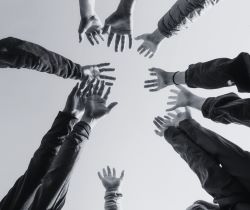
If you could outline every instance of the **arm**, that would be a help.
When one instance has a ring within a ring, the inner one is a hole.
[[[128,36],[129,42],[129,49],[133,48],[132,47],[132,18],[133,8],[135,1],[136,0],[121,0],[119,5],[116,11],[108,17],[105,21],[104,29],[103,30],[103,34],[108,33],[108,32],[110,28],[107,45],[110,46],[113,39],[116,34],[115,47],[115,51],[118,52],[119,44],[121,43],[120,47],[121,51],[123,51],[125,46],[125,41],[126,41],[125,37]]]
[[[61,77],[66,78],[81,80],[87,79],[88,75],[90,79],[96,78],[114,80],[116,78],[103,75],[102,76],[102,72],[113,71],[115,69],[107,67],[111,64],[106,63],[95,65],[82,66],[73,62],[70,60],[58,54],[48,50],[36,44],[26,41],[18,39],[11,37],[0,40],[0,68],[23,68],[32,69],[41,72],[45,72],[50,74],[54,74]]]
[[[144,34],[136,38],[136,40],[143,40],[143,44],[137,49],[140,54],[146,52],[145,57],[149,56],[149,58],[152,58],[157,50],[161,42],[165,38],[169,38],[178,31],[180,31],[182,27],[186,25],[186,23],[192,21],[195,17],[200,15],[201,11],[205,9],[208,5],[213,5],[220,0],[177,0],[176,2],[166,14],[162,17],[158,23],[158,28],[152,33]]]
[[[102,26],[102,24],[94,9],[95,5],[95,0],[79,0],[80,10],[81,20],[78,31],[79,35],[79,42],[83,41],[82,40],[82,33],[85,33],[87,38],[92,46],[93,45],[95,44],[94,41],[98,44],[99,44],[98,36],[101,40],[104,40],[101,34]]]
[[[102,183],[106,190],[104,200],[105,198],[105,210],[120,210],[118,201],[121,196],[122,198],[122,194],[119,192],[119,188],[122,180],[124,176],[124,172],[123,170],[120,176],[121,177],[116,177],[116,171],[114,167],[113,169],[113,173],[112,173],[110,168],[108,165],[107,170],[103,169],[103,176],[100,171],[99,173],[98,171],[98,175]]]

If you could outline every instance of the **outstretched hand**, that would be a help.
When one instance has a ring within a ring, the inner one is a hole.
[[[85,33],[87,38],[89,41],[91,45],[98,44],[100,39],[103,41],[104,41],[104,39],[101,33],[102,29],[102,24],[98,16],[96,15],[91,15],[93,16],[86,17],[82,17],[81,20],[78,31],[79,35],[79,42],[83,41],[82,40],[82,33]]]
[[[116,80],[116,78],[112,76],[109,76],[105,75],[102,73],[111,72],[115,71],[115,68],[111,68],[109,67],[110,63],[102,63],[100,64],[94,65],[90,65],[84,66],[82,67],[82,71],[84,75],[89,77],[90,80],[95,79],[100,79],[105,80],[105,85],[113,86],[112,85],[114,84],[110,82]]]
[[[87,98],[87,94],[91,88],[92,84],[93,81],[92,80],[89,84],[88,82],[88,78],[85,79],[85,80],[80,83],[82,84],[77,83],[73,89],[72,90],[67,99],[65,107],[63,111],[70,114],[75,117],[78,118],[82,115],[86,105]]]
[[[185,111],[184,112],[180,112],[177,108],[177,110],[175,110],[176,114],[172,113],[168,113],[168,116],[164,116],[169,119],[170,122],[171,120],[172,125],[176,127],[178,127],[180,122],[187,119],[191,119],[192,118],[191,115],[190,109],[187,107],[185,107]]]
[[[126,36],[128,36],[129,45],[129,49],[133,48],[132,47],[132,23],[131,14],[127,13],[124,13],[119,10],[117,10],[105,20],[105,22],[103,30],[103,34],[109,34],[108,37],[108,41],[107,43],[108,47],[110,46],[113,39],[116,34],[115,45],[115,52],[118,52],[119,50],[119,43],[121,52],[125,49]],[[110,32],[109,30],[110,28]]]
[[[173,83],[173,74],[175,74],[171,72],[167,72],[161,69],[157,68],[151,68],[150,70],[149,68],[150,76],[156,76],[156,79],[148,80],[145,81],[144,88],[149,88],[149,91],[154,92],[164,88],[169,85],[172,85]]]
[[[150,34],[143,34],[135,38],[135,40],[142,40],[143,42],[141,46],[139,47],[137,51],[141,54],[145,53],[145,55],[143,56],[147,57],[152,58],[156,52],[158,48],[160,43],[165,37],[157,30]]]
[[[165,131],[169,126],[173,126],[173,124],[169,117],[168,116],[164,116],[164,118],[163,118],[159,116],[155,118],[153,122],[155,125],[157,129],[155,131],[156,134],[161,137],[163,136]]]
[[[112,173],[110,168],[108,165],[107,170],[103,168],[103,176],[100,171],[99,173],[98,171],[98,175],[100,179],[101,180],[104,187],[105,187],[106,191],[117,191],[119,187],[124,176],[124,171],[122,171],[120,177],[116,177],[116,170],[114,167]]]
[[[167,104],[170,105],[174,105],[170,108],[165,110],[168,111],[172,111],[178,108],[183,107],[190,106],[193,101],[195,97],[195,95],[193,94],[185,88],[183,86],[179,85],[177,86],[176,87],[180,90],[173,89],[169,90],[175,95],[173,96],[169,96],[168,99],[173,101],[168,101]]]
[[[89,119],[90,121],[96,120],[102,117],[110,112],[118,103],[116,102],[110,103],[107,107],[106,102],[107,100],[111,90],[110,86],[104,94],[105,85],[103,80],[101,83],[101,85],[99,79],[94,86],[88,93],[89,95],[87,99],[86,105],[85,112],[83,116],[83,120]]]

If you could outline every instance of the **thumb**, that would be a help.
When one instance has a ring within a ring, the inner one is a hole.
[[[143,34],[134,38],[136,39],[134,40],[145,40],[147,36],[147,34]]]
[[[167,111],[170,112],[168,111],[173,111],[179,107],[176,105],[172,107],[165,110]]]
[[[107,109],[108,107],[108,112],[109,112],[119,103],[116,102],[114,102],[109,105],[108,105]]]

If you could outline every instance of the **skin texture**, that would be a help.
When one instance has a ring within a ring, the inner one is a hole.
[[[177,90],[172,88],[170,91],[171,92],[175,95],[174,96],[172,95],[168,97],[168,101],[167,104],[173,106],[165,111],[172,111],[178,108],[189,106],[190,106],[199,110],[201,110],[203,105],[206,100],[206,98],[203,98],[198,96],[187,90],[187,89],[180,85],[176,86]]]
[[[116,69],[109,67],[110,63],[102,63],[100,64],[94,65],[90,65],[84,66],[83,65],[82,70],[85,76],[88,76],[90,80],[94,79],[98,79],[105,80],[105,85],[107,85],[111,86],[114,84],[111,82],[116,80],[116,78],[112,76],[103,75],[107,72],[112,72]]]
[[[161,34],[159,30],[158,29],[153,32],[154,33],[143,34],[135,38],[135,40],[141,40],[144,42],[140,46],[137,51],[141,54],[145,53],[144,56],[150,58],[152,58],[156,52],[159,47],[159,46],[161,42],[165,37]]]
[[[111,87],[107,88],[106,92],[104,92],[105,86],[104,81],[100,82],[99,79],[94,86],[90,88],[89,93],[88,92],[89,97],[87,98],[85,110],[84,114],[82,118],[84,121],[91,125],[94,125],[96,121],[97,120],[101,118],[110,112],[118,103],[116,102],[111,103],[108,105],[106,105],[107,100],[111,90]]]
[[[107,169],[103,168],[103,174],[100,172],[98,172],[98,176],[100,179],[103,185],[107,192],[108,191],[118,191],[119,188],[123,179],[124,175],[124,170],[122,171],[120,176],[118,178],[116,175],[116,170],[117,169],[113,168],[112,172],[109,166],[107,166]]]
[[[174,80],[176,84],[185,84],[185,72],[178,72],[174,75],[174,72],[168,72],[162,69],[158,68],[151,68],[150,70],[149,68],[150,76],[156,76],[156,78],[154,79],[146,80],[144,86],[144,88],[148,88],[150,92],[153,92],[158,91],[166,87],[174,84],[173,81],[174,78]]]
[[[132,12],[134,0],[130,0],[124,1],[126,0],[121,0],[117,10],[108,17],[105,21],[104,27],[103,30],[103,34],[108,34],[108,39],[107,46],[110,47],[113,39],[115,36],[115,52],[119,52],[119,45],[120,47],[120,51],[123,52],[125,47],[126,40],[126,36],[128,38],[129,48],[130,50],[132,47]]]
[[[80,8],[81,19],[78,31],[79,37],[79,42],[81,42],[83,38],[82,37],[82,33],[86,33],[85,34],[91,45],[98,44],[100,43],[100,40],[104,41],[104,39],[101,33],[103,25],[102,25],[101,21],[98,16],[95,12],[94,10],[95,4],[95,0],[79,0]]]

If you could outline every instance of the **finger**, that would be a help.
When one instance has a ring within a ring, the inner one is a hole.
[[[104,167],[103,170],[103,176],[106,177],[107,175],[107,173]]]
[[[107,46],[110,47],[112,40],[114,36],[114,34],[115,33],[111,32],[108,37],[108,39]]]
[[[89,34],[86,34],[87,39],[89,40],[90,44],[94,46],[94,42],[93,42],[91,34],[87,33]]]
[[[109,105],[108,105],[107,109],[108,107],[109,112],[119,103],[116,102],[114,102]]]
[[[151,52],[149,49],[148,52],[143,56],[146,57],[151,53]]]
[[[190,111],[189,107],[185,107],[185,112],[189,114],[190,116],[191,114],[191,109]]]
[[[80,83],[79,90],[82,91],[85,87],[87,83],[88,79],[84,80]],[[89,77],[88,75],[87,77]]]
[[[100,180],[103,180],[105,178],[100,174],[102,173],[98,172],[98,178],[99,176]]]
[[[157,117],[156,116],[155,121],[162,127],[164,123]]]
[[[113,83],[109,82],[106,82],[105,80],[105,85],[108,86],[113,86]]]
[[[157,74],[155,73],[150,73],[151,76],[157,76]]]
[[[86,88],[82,91],[82,97],[85,97],[89,91],[90,89],[91,91],[92,86],[91,85],[93,84],[88,84]]]
[[[142,45],[136,50],[139,52],[145,47]]]
[[[97,93],[99,96],[102,96],[104,89],[105,85],[103,80],[101,83],[101,85]]]
[[[146,48],[142,48],[142,50],[138,53],[140,54],[144,53],[147,49]]]
[[[88,87],[89,87],[87,93],[86,94],[88,98],[90,96],[93,95],[93,90],[92,92],[93,86],[93,84],[91,82]]]
[[[106,34],[107,33],[109,29],[109,26],[106,22],[102,30],[102,34]]]
[[[177,88],[183,91],[187,91],[187,89],[181,85],[175,85]]]
[[[122,35],[121,40],[121,52],[125,51],[124,50],[125,42],[125,37],[126,36]]]
[[[116,177],[116,170],[117,169],[113,168],[113,177]]]
[[[155,130],[154,130],[157,135],[161,137],[163,136],[163,133],[161,131]]]
[[[115,52],[118,52],[118,49],[121,38],[121,35],[117,34],[116,36],[115,45]]]
[[[135,36],[135,40],[141,40],[142,38],[142,40],[146,39],[146,35],[144,34],[141,35],[136,37]]]
[[[125,175],[124,169],[121,173],[120,178],[121,181],[124,177],[124,173]]]
[[[103,67],[108,66],[111,64],[109,63],[102,63],[95,65],[99,68]]]
[[[154,89],[150,89],[149,91],[151,92],[155,92],[159,90],[160,89],[156,88]]]
[[[100,80],[97,80],[96,85],[95,83],[93,94],[96,95],[99,88]]]
[[[151,59],[154,55],[156,53],[152,53],[149,57]]]
[[[109,166],[107,166],[108,177],[109,176],[111,176],[111,170]]]
[[[100,31],[96,31],[97,34],[102,41],[104,41],[105,40]]]
[[[176,100],[177,98],[177,96],[169,96],[168,99],[172,99]]]
[[[177,109],[174,111],[178,114],[177,115],[181,113],[182,112],[178,109]]]
[[[168,104],[166,105],[175,105],[176,103],[176,101],[171,101],[166,103]]]
[[[153,122],[158,129],[161,130],[162,128],[160,124],[155,120]]]
[[[103,75],[100,75],[100,78],[103,79],[111,80],[115,81],[117,79],[115,77]]]
[[[155,84],[150,84],[144,85],[144,88],[147,88],[159,86],[158,85],[157,83],[153,83]]]
[[[77,82],[75,86],[73,88],[70,94],[71,95],[75,95],[76,94],[78,89],[79,83]]]
[[[157,117],[159,120],[160,121],[164,124],[167,122],[161,117],[159,116]]]
[[[109,95],[111,91],[111,87],[109,87],[106,92],[104,96],[104,99],[107,100]]]
[[[155,79],[151,80],[147,80],[143,83],[154,83],[158,81]]]
[[[174,89],[171,89],[170,92],[177,94],[179,93],[179,91]]]
[[[132,39],[132,35],[130,34],[128,35],[129,39],[129,49],[133,48],[132,47],[132,43],[133,43]]]
[[[96,36],[97,36],[97,33],[95,32],[93,32],[92,35],[93,38],[98,45],[99,43],[99,42]]]
[[[168,120],[172,119],[170,117],[165,115],[164,118]]]
[[[83,42],[82,41],[82,35],[83,34],[79,33],[79,43]]]
[[[110,72],[115,71],[115,68],[101,68],[103,69],[99,69],[100,74],[102,72]]]
[[[172,113],[168,113],[169,116],[173,118],[176,118],[177,116],[177,115]]]

